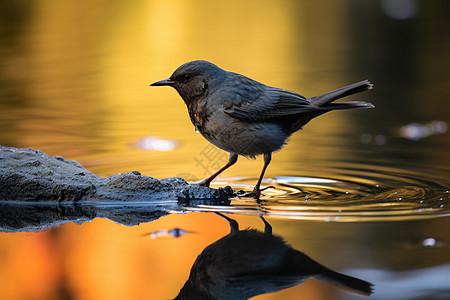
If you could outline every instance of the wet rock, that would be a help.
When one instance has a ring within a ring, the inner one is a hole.
[[[180,178],[168,178],[161,180],[141,175],[138,171],[114,175],[106,178],[101,177],[89,171],[76,161],[70,161],[58,156],[50,156],[38,150],[30,149],[22,149],[0,146],[0,200],[10,202],[14,201],[64,203],[80,203],[119,202],[124,203],[128,202],[138,203],[156,201],[173,201],[178,202],[188,200],[214,200],[225,201],[232,196],[232,188],[216,189],[192,185]]]
[[[63,202],[69,201],[76,202],[95,192],[95,184],[102,178],[85,169],[78,162],[65,160],[63,157],[52,157],[38,150],[30,149],[23,149],[11,148],[0,146],[0,199],[4,201]]]

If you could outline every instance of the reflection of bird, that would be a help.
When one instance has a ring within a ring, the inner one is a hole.
[[[208,186],[213,179],[237,161],[238,155],[253,157],[264,154],[264,165],[258,181],[251,195],[258,198],[260,194],[260,185],[266,169],[271,160],[271,153],[282,148],[288,137],[300,129],[313,118],[333,110],[370,108],[374,107],[371,103],[359,101],[340,103],[330,103],[340,98],[372,88],[372,84],[366,80],[342,88],[322,95],[306,98],[296,93],[272,87],[267,86],[244,76],[226,71],[207,61],[193,61],[180,66],[169,79],[156,82],[151,86],[171,86],[176,89],[187,105],[190,117],[197,130],[210,142],[220,148],[230,153],[229,160],[226,165],[201,183],[201,185]]]
[[[339,285],[365,295],[370,295],[372,291],[372,284],[368,282],[333,271],[313,260],[306,255],[290,247],[278,236],[272,235],[272,227],[262,218],[266,226],[264,233],[254,230],[238,230],[238,222],[218,213],[229,221],[231,229],[230,233],[207,247],[203,251],[197,258],[192,268],[188,279],[176,299],[247,299],[260,294],[268,293],[295,286],[305,281],[308,277],[312,277]]]

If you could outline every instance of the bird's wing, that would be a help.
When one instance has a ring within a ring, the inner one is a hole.
[[[225,113],[233,117],[243,120],[266,120],[291,115],[319,111],[324,109],[313,105],[304,97],[293,92],[263,85],[244,76],[235,74],[232,79],[227,84],[229,93],[223,99],[223,108]]]
[[[228,277],[226,279],[226,286],[231,289],[244,290],[249,293],[256,295],[275,292],[284,289],[296,286],[304,282],[310,275],[300,276],[302,275],[293,276],[295,275],[269,274],[250,274],[248,275],[244,275]]]

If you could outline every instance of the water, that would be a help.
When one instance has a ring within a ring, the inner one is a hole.
[[[245,199],[235,199],[232,211],[252,211],[257,214],[261,212],[270,215],[282,216],[288,218],[308,219],[326,221],[389,221],[436,217],[449,215],[448,209],[450,196],[448,191],[449,185],[445,182],[441,183],[425,178],[417,178],[405,174],[384,172],[382,175],[374,170],[363,170],[359,169],[357,173],[365,173],[365,178],[344,176],[333,178],[285,177],[268,178],[263,181],[266,185],[275,187],[265,191],[261,204]],[[253,187],[251,181],[247,179],[228,181],[238,189],[242,188],[250,192]],[[389,177],[385,182],[379,180],[381,176]]]
[[[124,2],[80,1],[55,3],[44,1],[30,5],[15,1],[3,1],[0,8],[0,144],[15,147],[30,147],[80,162],[91,171],[102,176],[137,170],[145,175],[161,178],[179,176],[193,182],[203,179],[227,161],[227,154],[211,146],[196,132],[189,119],[185,106],[173,90],[148,87],[150,83],[168,77],[177,66],[192,59],[205,59],[268,84],[296,91],[306,96],[322,93],[367,78],[374,82],[375,89],[351,98],[375,103],[375,110],[335,112],[317,118],[291,137],[288,144],[274,155],[263,182],[265,189],[260,202],[244,197],[217,206],[207,202],[189,202],[173,210],[173,203],[161,203],[157,210],[153,204],[126,207],[89,204],[76,206],[7,204],[14,198],[0,202],[0,299],[166,299],[175,297],[187,279],[192,265],[202,249],[230,232],[227,222],[212,212],[225,212],[239,223],[241,229],[251,227],[263,231],[262,215],[272,225],[274,234],[281,236],[292,247],[333,269],[375,283],[375,292],[370,299],[450,299],[449,229],[450,224],[449,103],[449,64],[448,6],[445,1],[398,1],[405,6],[396,7],[385,1],[324,1],[305,1],[251,2],[188,2],[138,1],[131,5]],[[304,283],[292,288],[255,297],[261,299],[364,299],[330,284],[309,279]],[[230,185],[236,190],[251,191],[262,166],[262,159],[250,160],[239,158],[238,162],[213,183],[214,187]]]

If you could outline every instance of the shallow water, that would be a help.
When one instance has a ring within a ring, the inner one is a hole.
[[[175,297],[187,278],[197,256],[204,248],[230,232],[227,222],[211,212],[227,212],[243,229],[249,227],[263,230],[262,215],[288,244],[330,268],[372,282],[376,287],[371,299],[450,299],[449,229],[450,224],[449,99],[450,74],[445,66],[449,64],[448,4],[444,1],[423,2],[405,1],[400,9],[390,6],[388,1],[325,1],[279,1],[275,4],[248,1],[220,3],[147,1],[107,3],[100,1],[55,3],[44,1],[30,5],[12,1],[2,2],[0,24],[0,144],[15,147],[30,147],[80,162],[91,171],[102,176],[137,170],[145,175],[161,178],[179,176],[193,182],[203,179],[226,162],[227,154],[211,146],[194,130],[182,101],[173,90],[147,87],[150,83],[168,77],[178,65],[193,59],[207,59],[229,70],[244,74],[265,83],[312,96],[367,78],[374,82],[375,88],[351,99],[371,101],[377,107],[371,110],[335,112],[319,117],[291,137],[288,144],[274,155],[263,182],[265,189],[260,202],[244,197],[219,205],[203,202],[190,202],[173,210],[173,203],[160,203],[157,210],[153,204],[125,207],[88,204],[76,206],[0,204],[2,211],[0,241],[0,299],[166,299]],[[254,298],[259,299],[364,299],[330,284],[310,279],[296,287]],[[229,185],[236,190],[251,191],[262,166],[262,159],[241,159],[213,183],[214,187]]]

